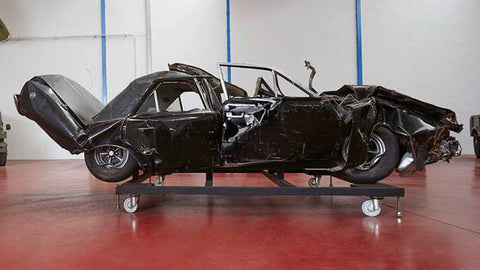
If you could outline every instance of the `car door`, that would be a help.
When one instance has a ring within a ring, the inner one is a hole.
[[[124,131],[125,142],[129,144],[144,156],[149,156],[154,163],[156,171],[165,173],[177,171],[191,171],[211,168],[218,158],[219,132],[219,115],[212,107],[211,102],[201,86],[191,79],[186,81],[165,81],[158,84],[139,107],[134,115],[126,120]]]
[[[302,141],[302,155],[305,160],[321,160],[338,161],[343,159],[341,155],[341,149],[346,136],[349,134],[349,128],[345,126],[342,120],[342,116],[329,101],[319,97],[284,97],[281,105],[279,109],[282,113],[283,117],[282,125],[286,133],[298,134],[296,142]]]
[[[343,161],[341,150],[346,137],[350,132],[350,127],[346,126],[344,119],[345,114],[340,110],[336,101],[324,96],[310,95],[300,89],[301,87],[279,72],[275,79],[279,91],[283,96],[282,101],[278,109],[282,114],[282,123],[285,133],[295,135],[294,143],[302,142],[302,159],[309,160],[326,161],[318,164],[322,167],[333,167]]]
[[[322,97],[306,95],[300,97],[301,92],[297,85],[285,80],[281,77],[277,79],[274,76],[273,88],[266,84],[262,77],[258,79],[254,97],[234,97],[224,103],[227,118],[225,124],[226,130],[223,137],[222,150],[222,157],[231,162],[242,163],[248,162],[281,161],[291,162],[307,160],[311,160],[313,165],[324,168],[336,167],[342,161],[341,148],[349,130],[342,120],[343,116],[329,100]]]

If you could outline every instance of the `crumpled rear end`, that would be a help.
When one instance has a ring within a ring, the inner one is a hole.
[[[450,135],[451,131],[458,133],[463,129],[463,125],[458,123],[454,112],[448,109],[436,106],[405,95],[395,91],[378,86],[358,86],[346,85],[337,91],[325,92],[325,94],[343,97],[354,96],[358,101],[372,99],[376,101],[377,111],[375,117],[369,120],[372,123],[379,125],[386,126],[398,135],[402,153],[400,161],[397,167],[397,171],[403,175],[409,175],[419,170],[423,169],[425,165],[436,162],[441,160],[448,161],[452,158],[461,154],[461,147],[458,141]]]

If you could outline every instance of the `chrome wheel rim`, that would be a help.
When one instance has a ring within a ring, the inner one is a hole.
[[[362,164],[355,167],[355,169],[364,171],[370,169],[377,164],[380,159],[386,152],[386,147],[384,142],[381,137],[374,133],[371,134],[369,143],[368,148],[368,153],[366,162]],[[350,138],[347,138],[342,148],[342,155],[345,161],[348,159],[348,153],[350,145]]]
[[[105,167],[111,169],[119,169],[124,167],[128,160],[129,153],[126,149],[118,147],[110,146],[105,146],[94,149],[94,153],[95,161],[97,165]]]

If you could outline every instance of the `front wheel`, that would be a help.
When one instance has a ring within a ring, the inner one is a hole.
[[[335,174],[335,176],[346,181],[357,184],[372,184],[385,178],[392,173],[399,161],[399,147],[397,139],[393,133],[389,129],[382,127],[378,127],[372,134],[370,138],[367,161],[365,163],[353,168],[348,168]],[[346,160],[348,157],[348,150],[349,146],[347,141],[342,152]]]
[[[106,182],[118,182],[126,179],[132,175],[137,168],[137,160],[132,156],[128,150],[120,147],[112,146],[102,146],[85,153],[85,160],[88,170],[97,178]]]

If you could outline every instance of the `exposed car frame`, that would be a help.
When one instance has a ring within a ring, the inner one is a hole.
[[[274,88],[275,97],[277,97],[281,94],[279,85],[278,80],[278,76],[280,76],[298,88],[311,97],[318,96],[318,94],[306,89],[302,84],[293,79],[289,77],[279,70],[274,68],[268,67],[249,64],[237,63],[233,63],[221,62],[217,64],[217,69],[220,75],[219,78],[220,79],[223,91],[230,97],[230,95],[228,95],[228,91],[225,84],[225,81],[223,72],[222,67],[253,69],[267,71],[271,72],[273,78]]]

